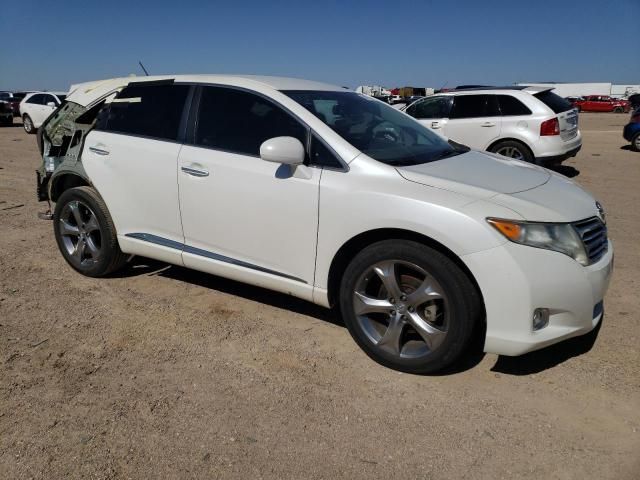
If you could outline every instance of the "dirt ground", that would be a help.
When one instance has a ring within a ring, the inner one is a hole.
[[[593,192],[604,203],[616,252],[615,274],[606,300],[606,314],[600,331],[519,358],[472,355],[450,372],[437,376],[411,376],[380,367],[361,352],[335,314],[283,295],[140,258],[118,277],[96,280],[82,277],[70,269],[57,251],[50,223],[35,216],[45,208],[35,200],[35,169],[39,163],[35,139],[17,126],[0,129],[0,479],[284,478],[530,479],[640,479],[640,356],[639,352],[640,270],[640,154],[627,150],[620,133],[629,115],[581,114],[584,149],[561,169]]]

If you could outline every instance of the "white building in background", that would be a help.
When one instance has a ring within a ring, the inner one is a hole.
[[[533,83],[521,82],[516,85],[522,86],[526,85],[531,86],[552,87],[555,93],[563,97],[575,96],[598,95],[606,95],[616,97],[625,98],[635,93],[640,93],[640,84],[632,85],[615,85],[611,83],[555,83],[551,82]]]

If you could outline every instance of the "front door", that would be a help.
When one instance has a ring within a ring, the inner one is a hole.
[[[293,136],[306,145],[307,129],[301,122],[275,103],[262,96],[244,90],[215,86],[201,87],[195,131],[190,144],[180,150],[178,179],[182,220],[185,238],[183,261],[186,266],[310,298],[313,283],[317,234],[320,169],[303,166],[295,168],[262,160],[259,155],[260,144],[271,137]]]

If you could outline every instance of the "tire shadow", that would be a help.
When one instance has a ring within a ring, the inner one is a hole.
[[[571,166],[565,165],[554,165],[547,167],[551,170],[555,172],[570,178],[577,177],[581,172],[575,168]]]
[[[590,351],[596,342],[601,327],[604,320],[604,313],[602,318],[598,325],[590,332],[584,335],[565,340],[559,343],[540,350],[516,357],[500,356],[490,371],[511,375],[520,376],[538,373],[556,366],[566,361],[571,358],[584,354]]]

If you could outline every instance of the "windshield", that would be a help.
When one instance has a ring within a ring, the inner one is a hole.
[[[362,152],[378,161],[395,166],[406,166],[426,163],[456,155],[466,150],[453,147],[443,139],[406,115],[387,105],[370,97],[353,92],[315,91],[284,91],[282,92],[306,108],[348,142]]]

